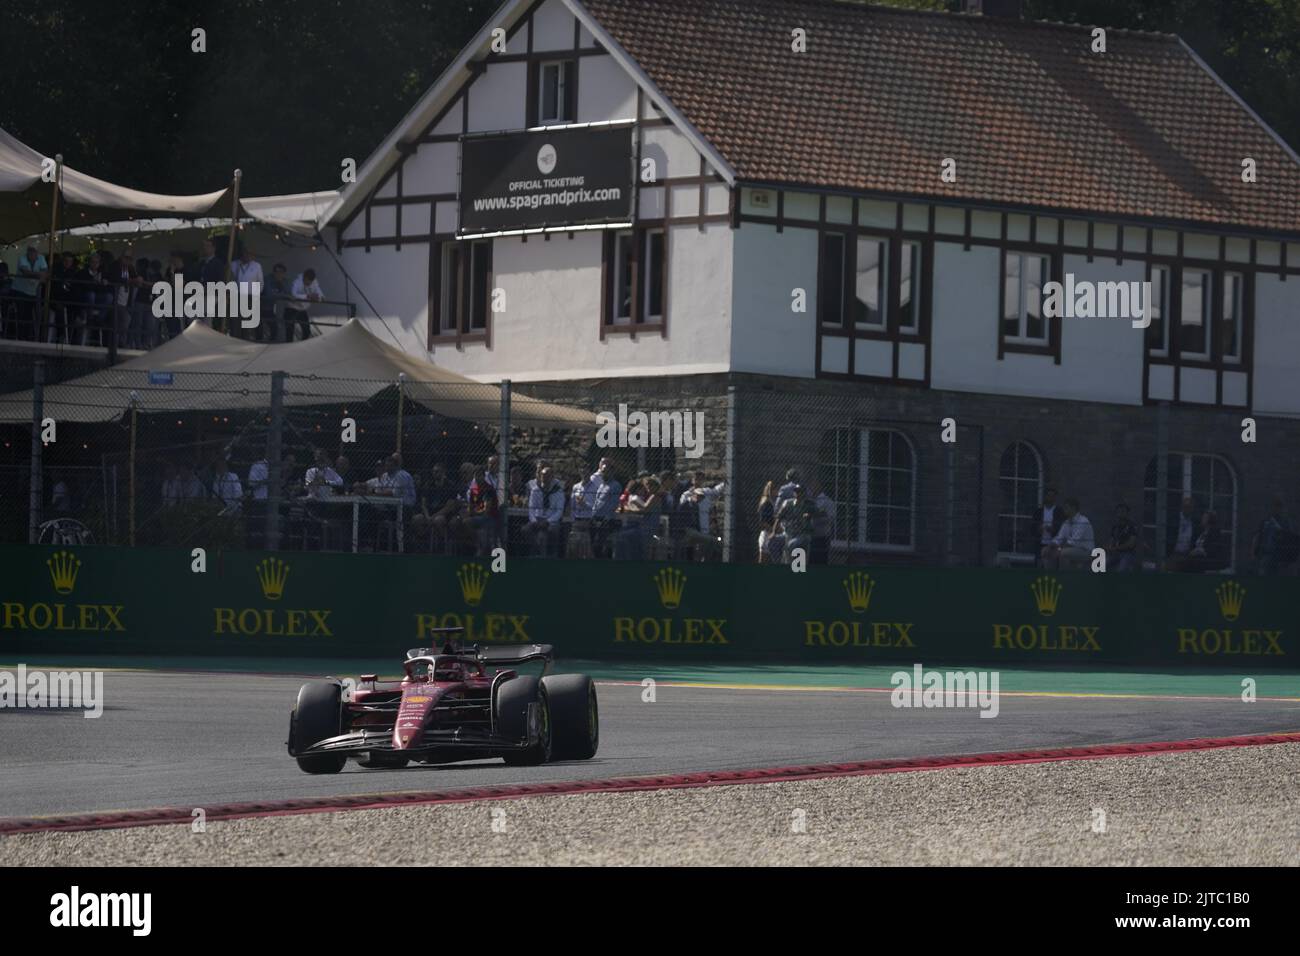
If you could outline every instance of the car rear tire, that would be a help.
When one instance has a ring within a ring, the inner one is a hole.
[[[541,731],[539,741],[526,749],[507,753],[503,757],[507,764],[513,766],[533,766],[542,764],[551,759],[552,739],[552,729],[546,690],[536,677],[518,676],[507,681],[500,686],[495,703],[497,732],[502,736],[514,740],[524,740],[527,736],[527,715],[529,705],[537,701],[541,708]]]
[[[342,731],[341,685],[328,681],[306,683],[300,688],[295,709],[291,717],[290,740],[291,749],[299,754],[319,741],[340,735]],[[327,774],[340,772],[346,764],[346,755],[325,753],[296,757],[300,769],[309,774]]]
[[[594,683],[588,675],[570,674],[543,676],[541,683],[547,694],[552,726],[552,760],[584,760],[593,758],[599,746],[599,713]]]

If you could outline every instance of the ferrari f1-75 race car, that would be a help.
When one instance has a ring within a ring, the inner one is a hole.
[[[599,744],[598,704],[594,684],[586,674],[552,675],[553,647],[543,644],[464,646],[456,638],[462,629],[438,629],[446,638],[441,650],[416,648],[407,651],[402,681],[380,682],[375,675],[362,675],[357,682],[329,679],[303,684],[291,715],[288,749],[303,771],[313,774],[338,773],[350,757],[367,768],[405,767],[409,762],[434,763],[501,757],[511,765],[537,765],[552,760],[591,759]],[[541,677],[518,673],[516,666],[541,661]]]

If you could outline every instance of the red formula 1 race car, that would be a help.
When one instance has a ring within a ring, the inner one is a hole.
[[[362,675],[357,683],[329,679],[302,685],[290,722],[288,750],[303,771],[313,774],[338,773],[350,757],[367,768],[405,767],[410,761],[433,763],[501,757],[511,765],[537,765],[552,760],[591,759],[600,742],[596,687],[588,675],[550,675],[554,648],[541,644],[464,646],[457,639],[462,629],[440,629],[442,649],[416,648],[407,652],[402,681],[379,682],[375,675]],[[541,677],[526,676],[511,668],[541,661]]]

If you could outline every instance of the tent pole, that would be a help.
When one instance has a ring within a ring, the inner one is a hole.
[[[396,440],[396,454],[400,456],[402,451],[403,437],[404,390],[405,373],[399,373],[398,380],[398,394],[397,417]]]
[[[233,172],[232,191],[232,207],[227,249],[226,265],[224,280],[230,281],[232,274],[232,268],[235,243],[235,235],[239,221],[239,197],[242,172],[239,168]],[[226,317],[223,321],[225,325],[224,332],[230,335],[233,327],[230,317]]]
[[[34,330],[34,340],[41,341],[48,333],[51,302],[55,236],[57,229],[59,200],[61,195],[62,154],[55,154],[55,174],[51,207],[51,222],[47,250],[47,273],[45,281],[43,315],[39,329]]]

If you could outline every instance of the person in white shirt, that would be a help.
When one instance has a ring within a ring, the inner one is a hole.
[[[240,513],[243,495],[242,485],[237,475],[229,466],[228,461],[223,461],[213,485],[213,493],[215,497],[221,500],[224,506],[221,513],[225,515],[236,515]]]
[[[1076,498],[1067,498],[1063,505],[1065,518],[1058,532],[1043,552],[1043,565],[1050,569],[1073,569],[1085,566],[1091,558],[1095,545],[1094,533],[1090,521],[1080,513],[1080,505]]]
[[[304,477],[304,485],[308,494],[317,499],[326,498],[343,490],[343,481],[330,463],[328,454],[322,449],[318,449],[315,455],[315,464],[308,469]]]
[[[262,458],[255,462],[250,466],[247,476],[252,498],[259,501],[266,500],[268,496],[269,464],[266,459]]]
[[[400,467],[398,457],[394,455],[384,460],[383,471],[376,481],[375,488],[378,494],[400,497],[405,508],[411,508],[416,504],[417,496],[414,481],[411,475]]]
[[[177,487],[177,500],[181,503],[207,498],[207,494],[202,483],[196,475],[193,466],[186,464],[181,466],[179,479]]]
[[[308,312],[309,303],[323,301],[323,293],[313,269],[307,269],[293,281],[290,292],[291,297],[294,301],[284,308],[284,320],[288,342],[294,341],[294,331],[295,323],[302,327],[302,339],[310,337],[311,333]]]
[[[572,486],[570,498],[570,510],[572,519],[576,522],[590,520],[594,513],[594,507],[598,484],[598,475],[594,474],[586,479],[580,479]]]
[[[1182,500],[1178,532],[1173,545],[1171,554],[1166,561],[1166,570],[1174,570],[1189,556],[1194,546],[1200,517],[1197,513],[1194,499],[1189,496]]]
[[[253,314],[246,319],[256,323],[247,330],[256,337],[256,330],[261,321],[261,292],[264,282],[264,275],[261,265],[253,258],[251,249],[245,244],[238,259],[232,267],[232,279],[239,284],[241,293],[240,301],[251,301],[253,305]],[[237,335],[243,335],[245,331],[243,315],[236,319],[232,319],[232,328]],[[246,296],[242,293],[245,287],[249,290]]]
[[[711,519],[714,506],[725,489],[725,482],[721,482],[714,486],[709,486],[701,473],[691,473],[691,486],[684,490],[679,499],[680,509],[696,508],[696,515],[692,516],[695,520],[687,523],[683,530],[683,539],[686,545],[697,548],[697,554],[702,561],[720,550],[721,541],[711,533]]]
[[[527,484],[528,508],[528,521],[523,530],[525,540],[533,542],[535,554],[546,556],[549,531],[560,526],[563,518],[566,497],[563,486],[553,475],[552,469],[547,465],[540,469],[537,477]]]

